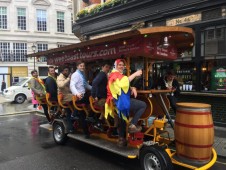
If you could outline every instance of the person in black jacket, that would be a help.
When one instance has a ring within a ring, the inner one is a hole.
[[[101,65],[102,69],[101,70],[94,79],[92,83],[92,87],[91,94],[94,99],[99,107],[100,107],[104,108],[105,102],[107,95],[107,87],[108,77],[107,75],[110,69],[110,65],[108,63],[104,63]]]
[[[4,80],[2,80],[1,90],[3,94],[4,89],[6,89],[6,84]]]
[[[50,93],[50,101],[55,102],[57,102],[58,101],[57,96],[57,85],[56,80],[57,76],[56,78],[55,68],[53,66],[49,66],[48,71],[48,76],[45,81],[46,92],[49,93]],[[53,107],[55,108],[52,108],[54,112],[57,110],[57,107]],[[57,112],[56,114],[58,114]]]
[[[91,94],[95,101],[97,106],[103,109],[104,109],[106,99],[107,95],[107,89],[108,77],[107,75],[110,69],[110,65],[108,63],[104,63],[101,65],[102,69],[101,70],[94,79],[92,83],[92,87]],[[97,128],[100,128],[101,125],[99,121],[97,124]],[[101,114],[101,117],[100,115],[99,120],[102,120],[104,115]]]
[[[164,77],[159,81],[161,82],[157,84],[162,87],[160,88],[163,89],[174,90],[174,92],[173,93],[169,93],[167,96],[169,100],[171,108],[172,108],[175,114],[176,114],[176,105],[180,92],[179,84],[177,80],[175,78],[175,73],[174,75],[173,71],[168,71]]]

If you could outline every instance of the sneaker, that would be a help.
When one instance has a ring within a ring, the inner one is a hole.
[[[118,145],[120,147],[126,147],[127,146],[127,142],[125,138],[120,137],[118,140],[117,146]]]
[[[85,139],[89,139],[90,138],[90,134],[85,134]]]
[[[71,115],[71,120],[79,120],[79,116],[77,115]]]
[[[70,131],[69,129],[69,133],[73,134],[75,131],[71,129]]]
[[[113,137],[118,137],[118,129],[116,128],[114,128],[111,135]]]
[[[97,121],[92,117],[88,116],[85,120],[92,123],[95,123]]]
[[[104,131],[102,124],[99,122],[97,122],[94,126],[94,128],[102,132]]]
[[[133,133],[140,132],[142,130],[141,126],[137,126],[133,124],[129,125],[128,131],[129,133]]]

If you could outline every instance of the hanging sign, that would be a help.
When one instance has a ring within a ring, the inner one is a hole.
[[[177,57],[177,52],[175,47],[174,46],[170,46],[167,48],[163,48],[156,39],[141,37],[135,37],[137,38],[126,40],[128,41],[122,41],[122,40],[108,44],[107,42],[104,44],[98,44],[81,48],[79,48],[61,53],[55,54],[51,56],[48,56],[47,60],[47,64],[50,65],[62,65],[66,63],[77,62],[75,61],[82,60],[87,61],[99,59],[106,59],[116,58],[122,56],[122,55],[127,56],[137,57],[138,56],[147,56],[156,59],[176,59]]]

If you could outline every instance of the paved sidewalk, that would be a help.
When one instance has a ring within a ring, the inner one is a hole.
[[[225,157],[226,159],[226,128],[222,127],[217,127],[216,125],[214,128],[215,137],[214,135],[214,142],[213,146],[216,151],[218,156],[221,157]],[[169,124],[167,124],[167,126],[166,130],[170,133],[170,137],[173,138],[174,138],[174,132],[172,128],[171,128]]]

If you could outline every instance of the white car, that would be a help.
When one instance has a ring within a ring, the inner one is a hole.
[[[3,95],[7,101],[15,101],[15,102],[20,104],[24,103],[24,102],[27,98],[28,100],[32,98],[32,95],[31,90],[28,86],[28,83],[31,78],[29,77],[26,77],[22,78],[19,82],[12,86],[11,86],[3,91]]]

